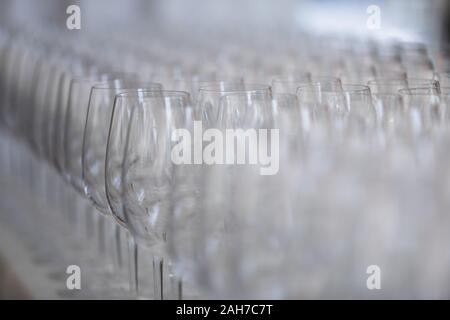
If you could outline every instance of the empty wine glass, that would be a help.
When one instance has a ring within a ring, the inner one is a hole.
[[[264,97],[264,100],[272,96],[272,92],[270,86],[266,85],[256,84],[230,83],[218,83],[216,84],[211,84],[202,86],[199,91],[198,102],[195,107],[196,117],[204,122],[205,125],[210,126],[218,125],[227,119],[220,118],[224,115],[231,116],[233,113],[221,113],[221,105],[224,99],[243,99],[241,94],[246,92],[251,95],[254,94]],[[241,115],[249,115],[244,111],[250,111],[252,112],[257,110],[257,108],[245,110],[235,110],[235,118],[239,118],[240,112],[245,112]],[[225,98],[224,97],[230,94],[233,94],[236,93],[236,95]],[[263,109],[265,113],[266,108]],[[236,106],[240,106],[238,103]]]
[[[377,118],[377,122],[378,126],[382,128],[382,133],[389,135],[394,131],[400,129],[405,123],[405,115],[404,110],[402,106],[400,94],[396,93],[372,93],[373,103],[376,112]]]
[[[309,130],[312,123],[322,123],[327,122],[331,124],[335,118],[339,122],[338,118],[342,118],[346,113],[345,99],[342,90],[342,84],[337,85],[334,83],[323,83],[325,84],[320,83],[307,84],[297,87],[297,94],[300,107],[303,118],[303,126],[305,131]]]
[[[184,128],[188,117],[192,112],[189,94],[185,92],[169,91],[139,91],[132,93],[122,93],[117,95],[109,134],[106,164],[106,187],[109,203],[123,218],[136,241],[145,247],[151,247],[154,255],[155,272],[154,277],[154,290],[155,298],[163,299],[164,294],[163,289],[162,272],[163,262],[162,258],[165,254],[164,244],[166,235],[166,227],[168,200],[171,181],[171,137],[173,129]]]
[[[95,224],[96,230],[95,238],[96,244],[94,251],[86,250],[81,260],[85,263],[91,277],[91,287],[93,291],[97,291],[101,295],[108,295],[108,289],[115,285],[122,287],[120,278],[117,283],[108,282],[106,278],[107,274],[117,269],[115,254],[118,247],[114,245],[114,231],[115,223],[110,219],[94,212],[90,203],[86,200],[85,187],[83,179],[83,139],[92,87],[100,83],[106,82],[110,79],[124,79],[131,75],[120,73],[110,73],[97,75],[94,71],[93,77],[83,78],[71,78],[69,88],[67,92],[68,96],[67,105],[64,110],[65,114],[63,116],[65,125],[62,140],[63,144],[62,157],[64,161],[62,170],[63,178],[72,185],[77,193],[70,193],[68,199],[69,207],[68,214],[78,223],[85,220],[87,225]],[[104,259],[98,259],[99,254]]]
[[[239,210],[231,211],[236,204],[234,196],[246,188],[236,190],[239,184],[235,178],[240,176],[236,168],[251,166],[253,171],[259,166],[250,160],[255,156],[255,149],[250,146],[240,152],[235,152],[230,141],[224,141],[225,148],[222,155],[223,159],[218,158],[213,162],[202,166],[199,181],[194,183],[194,189],[185,197],[176,198],[173,205],[177,210],[172,213],[176,216],[170,221],[179,226],[173,230],[180,233],[176,236],[172,239],[179,240],[172,245],[180,252],[192,244],[187,256],[180,253],[187,269],[196,261],[198,265],[194,275],[205,291],[215,296],[228,296],[231,292],[236,294],[240,291],[235,291],[238,282],[243,280],[239,275],[238,262],[233,256],[237,247],[228,248],[228,241],[236,235],[233,231],[240,226],[233,218],[240,214]],[[213,123],[212,127],[219,131],[225,138],[227,130],[257,130],[263,128],[273,128],[274,122],[271,91],[267,88],[255,86],[253,89],[221,92],[216,92],[219,96],[217,121]],[[174,195],[186,193],[181,182],[175,185]],[[193,209],[197,212],[189,211],[189,204],[196,199],[201,202]],[[184,228],[176,223],[178,215],[185,224]],[[269,139],[264,141],[270,145],[279,142]],[[242,151],[248,161],[242,163]],[[255,142],[254,138],[249,138],[249,143]],[[187,211],[182,213],[183,203]],[[238,246],[240,241],[231,242]],[[245,196],[255,195],[247,192]]]
[[[108,140],[108,136],[114,104],[115,96],[120,93],[129,92],[135,92],[140,90],[153,91],[157,91],[162,90],[162,85],[155,83],[142,83],[127,79],[119,79],[95,85],[91,89],[83,138],[82,167],[82,177],[86,194],[100,213],[110,215],[111,209],[108,203],[105,187],[105,170],[106,148]],[[121,242],[121,227],[127,227],[122,216],[116,216],[113,211],[113,217],[117,219],[118,224],[114,224],[115,246],[116,253],[118,266],[113,269],[117,270],[123,264]],[[133,265],[134,258],[130,260],[132,269],[130,280],[130,289],[136,277],[132,274],[137,270]],[[128,250],[136,251],[133,243],[129,243]]]
[[[168,87],[174,90],[187,92],[191,95],[193,103],[197,103],[197,99],[199,92],[200,88],[213,84],[227,83],[242,84],[244,83],[242,78],[236,77],[225,77],[213,75],[209,76],[194,76],[191,78],[186,79],[182,78],[177,78],[173,80],[172,84]]]

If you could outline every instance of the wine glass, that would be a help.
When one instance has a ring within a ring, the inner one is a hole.
[[[400,131],[404,129],[406,115],[402,106],[400,94],[396,93],[374,93],[372,90],[373,105],[376,113],[377,123],[378,127],[382,129],[381,130],[382,139],[388,138],[392,138],[397,137]],[[384,144],[387,141],[383,141]]]
[[[107,154],[105,167],[106,177],[106,189],[108,200],[115,215],[123,218],[135,240],[144,247],[151,248],[154,256],[154,293],[156,298],[162,299],[164,295],[163,288],[163,257],[165,253],[164,245],[166,234],[166,223],[172,164],[170,155],[172,142],[171,137],[173,130],[185,127],[187,119],[192,112],[189,94],[185,92],[169,91],[139,91],[131,93],[121,93],[116,96],[109,134]]]
[[[173,90],[182,91],[188,92],[191,96],[194,104],[197,103],[197,97],[199,93],[200,88],[203,87],[214,84],[223,84],[227,83],[242,84],[244,83],[243,79],[238,77],[226,77],[214,75],[208,76],[192,76],[192,78],[178,78],[174,79],[172,83],[169,87]]]
[[[173,232],[179,234],[168,238],[173,241],[172,246],[173,250],[178,253],[182,270],[187,273],[181,276],[190,277],[191,266],[197,264],[194,276],[204,291],[215,296],[228,296],[231,292],[238,294],[234,287],[243,288],[237,284],[242,280],[239,276],[238,262],[235,258],[237,246],[229,247],[228,243],[237,235],[234,230],[240,228],[239,224],[234,220],[235,216],[240,214],[239,210],[233,211],[236,202],[234,197],[246,188],[236,190],[239,184],[235,178],[240,176],[237,172],[238,168],[250,166],[253,170],[257,166],[251,160],[256,150],[251,147],[230,154],[230,142],[226,141],[222,157],[211,163],[207,162],[200,168],[196,168],[202,172],[190,179],[200,179],[191,186],[191,191],[184,195],[186,185],[181,181],[174,184],[174,203],[173,217],[170,221],[174,224]],[[273,127],[272,98],[270,88],[255,85],[246,87],[247,90],[228,91],[215,93],[220,95],[217,108],[218,112],[217,119],[210,125],[225,137],[227,130],[255,130]],[[248,159],[248,163],[239,158],[243,155]],[[251,197],[255,193],[245,192],[246,196]],[[179,170],[183,180],[183,166]],[[268,139],[269,144],[278,142]],[[251,137],[249,143],[256,142]],[[239,245],[239,240],[233,243]]]
[[[91,277],[91,289],[101,295],[108,294],[108,288],[117,284],[106,280],[107,272],[113,272],[115,264],[115,254],[114,237],[113,229],[115,225],[112,221],[102,215],[94,214],[93,208],[86,199],[83,180],[82,156],[83,152],[83,139],[92,86],[113,79],[123,79],[130,75],[121,73],[103,73],[97,74],[94,68],[92,76],[84,77],[70,77],[70,83],[67,93],[67,104],[63,110],[64,128],[63,126],[62,150],[63,168],[61,172],[65,181],[69,183],[75,192],[69,191],[67,201],[68,207],[66,212],[76,224],[82,224],[85,228],[89,225],[95,225],[96,231],[95,237],[96,245],[93,250],[85,250],[80,261],[86,263],[85,267]],[[104,259],[97,259],[100,255]],[[84,239],[80,239],[82,244]]]
[[[105,187],[105,170],[106,148],[113,109],[115,96],[120,93],[132,93],[140,90],[151,91],[157,91],[162,90],[162,85],[155,83],[136,82],[135,80],[123,79],[119,79],[95,85],[91,89],[83,138],[82,167],[82,177],[86,194],[99,212],[107,215],[111,215],[111,209],[108,203]],[[127,227],[122,217],[114,215],[115,211],[113,211],[113,217],[117,219],[118,224],[114,224],[115,246],[116,253],[118,266],[116,266],[115,270],[119,269],[122,264],[121,228],[118,226]],[[132,249],[134,244],[130,243],[127,249]],[[137,276],[132,276],[132,282]],[[132,272],[137,272],[134,267]],[[132,253],[136,252],[135,248]],[[129,287],[132,288],[131,282]]]
[[[231,113],[221,113],[221,105],[225,99],[242,99],[242,95],[239,93],[246,93],[259,95],[266,98],[272,96],[272,92],[270,86],[261,84],[233,83],[221,82],[219,83],[210,84],[202,86],[199,90],[198,102],[195,107],[195,111],[197,119],[202,119],[203,125],[211,126],[218,125],[226,119],[219,118],[223,115],[231,116]],[[239,110],[235,110],[235,115],[236,119],[239,118]],[[252,112],[259,110],[258,108],[252,108],[248,110]],[[230,94],[233,94],[236,93],[236,95],[225,98],[224,97]],[[266,108],[263,108],[265,113]],[[240,106],[238,103],[236,106]]]

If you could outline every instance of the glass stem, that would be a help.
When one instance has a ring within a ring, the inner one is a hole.
[[[158,256],[154,256],[153,259],[153,271],[154,293],[154,299],[157,300],[163,300],[164,298],[163,285],[163,276],[164,276],[163,272],[164,262],[163,258]]]
[[[182,300],[183,298],[183,287],[182,278],[177,276],[173,274],[170,275],[170,276],[173,299],[178,300]]]
[[[123,263],[122,250],[122,246],[121,228],[118,224],[114,223],[115,242],[116,248],[116,260],[115,258],[117,268],[122,271]]]
[[[105,221],[104,217],[100,216],[99,217],[97,227],[97,242],[99,253],[103,255],[105,252]]]
[[[132,235],[128,231],[127,236],[128,244],[127,249],[128,247],[129,269],[129,283],[130,291],[134,291],[137,297],[139,294],[139,280],[138,282],[139,275],[138,252],[138,248],[137,244]]]

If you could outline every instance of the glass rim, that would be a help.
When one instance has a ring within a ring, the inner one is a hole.
[[[433,72],[433,74],[438,76],[439,75],[450,75],[450,70],[445,71]]]
[[[436,88],[424,87],[417,87],[413,88],[406,88],[398,90],[398,93],[403,96],[417,96],[432,95],[439,96],[443,95],[450,94],[450,87],[440,87]],[[436,92],[431,92],[431,90],[436,90]]]
[[[71,81],[86,82],[96,82],[99,84],[109,82],[116,80],[125,80],[127,76],[136,77],[137,77],[137,75],[132,73],[120,72],[112,72],[98,71],[91,74],[83,75],[75,75],[71,77]],[[70,76],[71,76],[71,72],[67,72],[66,74]],[[106,77],[103,81],[102,77]]]
[[[294,93],[287,93],[283,92],[281,93],[273,93],[272,96],[273,98],[280,97],[296,97],[298,96]]]
[[[168,97],[184,97],[190,99],[190,95],[189,93],[185,91],[169,90],[156,90],[136,89],[129,89],[129,90],[125,92],[121,92],[115,95],[116,99],[123,99],[127,98],[130,99],[138,97],[136,98],[157,97],[155,96]],[[142,97],[139,96],[143,94],[146,96]]]
[[[217,93],[224,94],[235,94],[262,93],[266,93],[271,92],[271,87],[270,85],[260,84],[247,84],[243,83],[243,89],[235,89],[223,90],[216,87],[221,84],[219,84],[220,83],[214,84],[204,86],[199,87],[199,92]],[[232,85],[237,84],[241,84],[239,83],[229,83]]]
[[[396,84],[397,83],[403,81],[405,82],[414,81],[426,83],[426,82],[439,84],[437,83],[439,82],[435,79],[417,78],[413,77],[409,78],[409,77],[402,78],[398,77],[399,78],[389,77],[377,77],[379,78],[375,78],[368,80],[367,85],[373,84],[384,85]],[[380,81],[385,81],[388,83],[380,83]]]
[[[101,82],[96,84],[92,87],[92,90],[130,90],[145,89],[149,89],[153,90],[152,87],[157,88],[163,89],[163,85],[157,82],[149,82],[133,81],[131,85],[125,85],[127,86],[116,88],[118,87],[113,87],[114,83],[118,80],[120,81],[122,79],[118,79],[114,80],[110,80],[105,82]]]
[[[371,94],[371,92],[370,87],[366,85],[356,84],[340,84],[341,88],[341,90],[330,90],[324,89],[324,90],[317,88],[312,88],[311,90],[311,86],[317,85],[321,83],[319,82],[320,83],[307,84],[298,87],[297,90],[297,95],[299,91],[310,92],[325,92],[334,93],[341,92],[345,94],[352,93],[361,93],[366,92],[370,94]],[[309,88],[310,90],[307,89]]]
[[[89,76],[74,76],[76,77],[71,77],[70,82],[73,83],[88,83],[90,82],[98,84],[102,83],[102,80],[100,80],[94,76],[95,77],[90,78]],[[69,76],[70,78],[70,73]]]
[[[271,82],[274,83],[274,82],[283,83],[292,83],[299,82],[305,80],[309,81],[311,85],[312,84],[319,83],[322,81],[320,80],[331,81],[329,82],[335,81],[340,83],[341,81],[339,77],[325,76],[320,76],[314,77],[316,76],[312,76],[309,78],[309,80],[308,77],[300,78],[302,77],[289,79],[289,77],[280,77],[272,78]],[[307,84],[306,82],[305,85]]]
[[[211,84],[212,85],[216,83],[223,83],[221,82],[234,84],[235,83],[240,83],[244,81],[245,80],[241,77],[237,76],[236,77],[230,76],[221,76],[217,78],[219,79],[209,79],[203,78],[199,75],[197,79],[195,75],[191,77],[174,77],[173,80],[175,82],[197,83],[206,83],[210,82]]]
[[[400,93],[398,92],[378,92],[376,93],[371,93],[374,98],[376,98],[380,96],[387,97],[385,96],[399,97],[400,95]]]

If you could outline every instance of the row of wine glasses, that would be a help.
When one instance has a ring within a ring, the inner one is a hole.
[[[6,219],[26,233],[39,260],[62,272],[74,261],[87,271],[84,297],[173,299],[192,298],[255,298],[448,297],[450,251],[448,245],[448,161],[450,118],[448,73],[438,71],[426,46],[397,43],[363,43],[340,47],[342,43],[308,41],[305,52],[279,43],[267,47],[267,54],[261,54],[261,44],[247,43],[224,47],[213,41],[172,43],[160,35],[153,35],[151,46],[115,33],[106,45],[95,36],[78,41],[49,32],[54,38],[2,29],[0,40],[0,122],[2,133],[2,165],[5,175],[19,181],[44,207]],[[383,273],[383,292],[367,290],[367,267],[377,265]],[[174,161],[174,154],[184,161]]]

